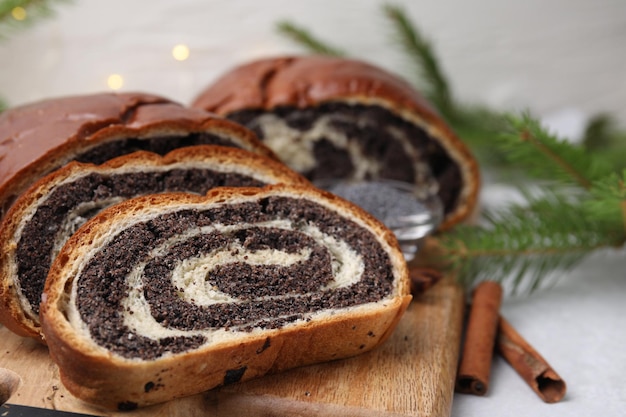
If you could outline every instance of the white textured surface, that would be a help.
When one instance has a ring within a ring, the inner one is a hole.
[[[382,1],[368,0],[237,0],[150,0],[81,0],[59,8],[58,17],[0,43],[0,95],[14,105],[47,97],[107,90],[107,75],[119,72],[125,79],[123,90],[146,90],[188,103],[201,88],[230,67],[251,58],[301,50],[275,33],[274,23],[287,17],[313,30],[358,57],[364,57],[409,76],[400,54],[388,45],[388,32],[381,14]],[[397,0],[435,43],[443,65],[459,98],[511,109],[528,107],[575,140],[587,115],[602,111],[613,112],[626,125],[626,5],[623,0],[548,0],[506,1],[488,0],[431,2],[424,0]],[[501,359],[494,363],[490,391],[486,397],[455,395],[452,416],[618,416],[626,410],[626,302],[626,263],[623,251],[597,254],[572,272],[559,277],[557,285],[525,298],[505,299],[503,314],[552,365],[568,383],[568,393],[563,403],[543,404]],[[171,48],[180,42],[190,46],[190,59],[179,63],[171,57]],[[492,204],[506,197],[494,187],[484,195]]]

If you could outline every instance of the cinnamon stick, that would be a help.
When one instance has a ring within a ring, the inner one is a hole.
[[[487,392],[498,325],[499,311],[502,299],[502,287],[497,282],[485,281],[477,285],[473,292],[463,349],[455,387],[456,392],[478,395],[483,395]]]
[[[503,357],[517,372],[522,378],[539,396],[544,401],[548,403],[552,403],[560,401],[564,396],[566,392],[566,384],[541,355],[502,317],[500,317],[498,327],[498,335],[496,343],[496,349]]]

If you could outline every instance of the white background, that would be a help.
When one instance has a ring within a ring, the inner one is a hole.
[[[382,1],[358,0],[177,0],[84,0],[60,6],[56,17],[0,42],[0,94],[11,106],[48,97],[107,90],[107,77],[116,72],[124,77],[123,91],[140,90],[158,93],[187,104],[207,84],[232,66],[255,57],[303,51],[275,32],[275,22],[287,18],[301,24],[358,57],[366,58],[401,74],[411,76],[398,50],[393,48],[382,12]],[[435,44],[440,59],[458,98],[506,109],[530,109],[575,140],[586,118],[598,112],[613,112],[626,127],[626,2],[622,0],[529,0],[516,2],[496,0],[452,1],[396,0]],[[494,362],[490,391],[486,397],[455,395],[452,416],[526,416],[549,415],[578,416],[614,416],[626,414],[626,266],[624,250],[598,253],[572,271],[558,276],[557,284],[529,296],[504,299],[503,314],[550,363],[569,385],[565,401],[551,405],[542,403],[501,359]],[[499,203],[503,199],[499,186],[488,183],[483,196],[485,204]],[[171,48],[180,42],[190,46],[190,58],[180,63],[171,57]]]

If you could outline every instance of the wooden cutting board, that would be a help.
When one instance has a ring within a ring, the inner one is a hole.
[[[463,294],[461,288],[445,279],[413,301],[392,336],[377,349],[353,358],[305,367],[214,390],[206,393],[131,412],[113,413],[96,409],[78,400],[68,393],[59,381],[58,370],[48,357],[47,349],[32,340],[17,337],[4,328],[0,328],[0,367],[13,371],[21,377],[20,383],[7,403],[33,406],[103,416],[170,416],[174,417],[215,416],[343,416],[421,416],[444,417],[450,414],[463,319]],[[0,372],[0,393],[3,379]]]

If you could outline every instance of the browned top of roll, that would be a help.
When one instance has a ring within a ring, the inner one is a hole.
[[[91,143],[122,135],[133,137],[156,133],[219,131],[239,137],[258,153],[274,157],[273,153],[259,142],[253,133],[239,125],[203,110],[186,108],[180,104],[159,96],[136,92],[124,93],[104,93],[53,98],[13,108],[0,114],[0,203],[10,193],[20,192],[23,186],[16,186],[15,182],[31,182],[54,168],[55,164],[68,162],[82,149]]]
[[[358,96],[384,99],[420,113],[435,112],[419,93],[407,82],[401,78],[380,68],[358,60],[317,55],[310,56],[290,56],[261,59],[241,66],[230,71],[201,93],[192,104],[193,107],[205,109],[220,114],[224,114],[246,108],[259,108],[268,109],[283,105],[303,107],[334,99]]]
[[[116,94],[110,93],[49,99],[7,110],[0,114],[0,181],[4,182],[23,167],[39,158],[51,149],[70,141],[84,139],[100,129],[111,125],[137,122],[135,112],[141,106],[172,103],[166,99],[152,95],[137,93]]]

